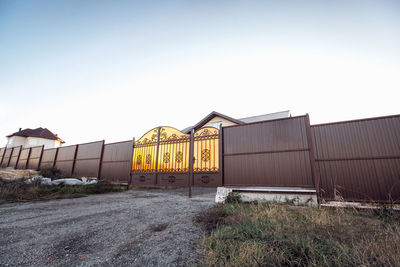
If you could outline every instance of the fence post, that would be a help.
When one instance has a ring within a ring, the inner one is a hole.
[[[29,150],[26,163],[25,165],[25,169],[28,169],[30,157],[31,155],[32,147],[30,147]]]
[[[193,197],[192,196],[192,186],[194,178],[193,167],[194,164],[193,163],[194,155],[193,157],[194,147],[194,129],[192,129],[190,133],[189,153],[189,177],[188,181],[189,191],[189,198]]]
[[[98,175],[97,176],[98,180],[100,180],[102,168],[103,155],[104,155],[105,140],[102,141],[102,146],[101,151],[99,163]]]
[[[20,157],[22,150],[22,146],[21,144],[20,148],[17,158],[16,163],[14,167],[14,169],[17,169]]]
[[[320,202],[320,180],[318,176],[316,171],[315,160],[314,148],[312,140],[311,127],[310,122],[309,115],[307,112],[306,117],[306,129],[308,141],[309,149],[310,164],[311,168],[312,175],[312,179],[316,188],[317,198],[319,204]]]
[[[14,150],[14,146],[13,148],[12,146],[11,151],[7,164],[6,168],[7,166],[8,168],[12,157],[12,155]]]
[[[39,159],[37,170],[38,169],[39,171],[40,167],[41,164],[44,151],[44,145],[42,145],[42,148],[41,153]]]
[[[224,154],[223,136],[223,128],[221,125],[219,133],[219,164],[221,180],[222,185],[223,187],[225,183],[224,178],[224,159],[223,152]]]
[[[77,155],[79,147],[79,143],[78,145],[77,143],[74,155],[72,168],[71,172],[71,176],[75,175],[74,174],[76,162]]]
[[[159,184],[158,181],[158,156],[159,152],[160,138],[161,127],[158,127],[157,144],[156,155],[155,172],[156,185]]]
[[[59,150],[59,147],[57,147],[55,156],[54,157],[53,163],[52,167],[54,168],[56,164],[57,159]]]
[[[132,180],[132,170],[133,160],[133,156],[135,141],[135,137],[133,137],[132,142],[130,157],[130,172],[129,179],[128,183],[127,190],[129,190]]]
[[[1,160],[0,161],[0,166],[1,168],[4,159],[5,153],[7,149],[7,147],[4,147],[4,149]]]

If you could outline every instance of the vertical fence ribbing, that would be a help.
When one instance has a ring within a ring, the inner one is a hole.
[[[76,145],[76,146],[73,160],[71,172],[71,175],[74,176],[74,174],[76,162],[77,155],[79,147],[79,144]]]
[[[133,157],[135,141],[135,137],[133,137],[132,142],[130,156],[130,173],[128,183],[128,191],[130,187],[130,186],[132,182],[132,173],[133,161]]]
[[[189,189],[189,196],[191,199],[192,195],[192,186],[194,178],[193,166],[193,161],[194,143],[194,129],[192,129],[190,135],[189,155],[189,177],[188,181]]]
[[[14,168],[15,169],[17,169],[18,164],[22,150],[22,146],[21,144],[19,151],[16,162]]]
[[[4,147],[4,149],[1,160],[0,161],[0,168],[2,164],[4,159],[5,153],[7,149],[7,147]]]
[[[8,160],[7,165],[6,167],[10,167],[9,166],[12,156],[14,149],[14,147],[11,148],[11,153]]]
[[[306,117],[306,129],[308,144],[310,161],[311,171],[314,184],[314,185],[316,189],[318,203],[320,203],[320,180],[317,173],[316,169],[315,160],[315,155],[314,146],[312,140],[311,128],[309,115],[307,112]]]
[[[104,152],[105,143],[105,139],[104,141],[103,139],[102,144],[100,156],[99,165],[97,178],[100,180],[101,174],[102,165]]]
[[[26,160],[25,169],[28,169],[28,166],[31,154],[32,150],[32,147],[30,147],[29,150],[28,155]]]
[[[39,160],[38,167],[36,168],[40,169],[40,166],[42,161],[44,150],[44,145],[42,145],[42,148]]]

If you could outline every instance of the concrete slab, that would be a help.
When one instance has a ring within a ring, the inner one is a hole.
[[[298,205],[318,206],[318,201],[315,189],[296,187],[218,187],[215,202],[218,203],[223,203],[228,195],[232,193],[238,193],[241,197],[242,201],[246,202],[257,201],[265,201],[281,203],[290,203]]]

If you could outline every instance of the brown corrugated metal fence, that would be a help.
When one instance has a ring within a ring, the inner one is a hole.
[[[82,176],[91,177],[98,177],[100,169],[99,170],[102,158],[102,152],[104,141],[98,141],[96,142],[87,143],[83,144],[79,144],[77,147],[77,151],[75,160],[75,164],[73,174],[73,176],[82,177]]]
[[[47,149],[43,150],[43,152],[40,164],[40,168],[51,168],[54,166],[56,157],[57,155],[58,148],[53,148],[51,149]]]
[[[74,170],[74,166],[77,150],[78,145],[70,145],[72,146],[59,147],[56,155],[55,165],[54,166],[61,171],[62,175],[67,176],[72,176]]]
[[[222,142],[221,151],[223,158],[221,167],[223,171],[224,185],[302,187],[321,189],[320,198],[327,200],[391,202],[400,201],[400,115],[316,125],[310,126],[308,115],[226,127],[222,128]],[[0,149],[0,167],[15,167],[19,169],[32,169],[56,167],[65,175],[96,177],[113,182],[129,182],[132,163],[133,140],[107,144],[102,141],[44,150],[43,146],[24,149],[17,147]]]
[[[0,159],[1,167],[13,167],[17,169],[42,169],[55,167],[61,171],[64,176],[85,177],[97,177],[103,180],[114,182],[129,182],[132,158],[133,140],[107,144],[103,141],[99,141],[58,148],[44,149],[44,146],[21,149],[21,146],[10,148],[0,148]]]
[[[132,158],[133,140],[128,141],[114,143],[106,144],[105,143],[104,148],[103,159],[101,169],[101,175],[100,179],[109,181],[114,182],[128,182],[130,178],[130,175],[132,163]]]
[[[44,151],[44,146],[38,146],[36,147],[31,147],[30,155],[29,156],[27,165],[27,169],[38,169],[41,163],[41,159]]]
[[[223,128],[224,172],[224,185],[238,185],[261,186],[314,187],[312,165],[310,159],[310,147],[308,133],[308,120],[307,116],[296,117],[225,127]]]
[[[0,167],[2,167],[2,164],[5,152],[6,152],[6,147],[2,148],[0,148]]]
[[[26,166],[28,158],[30,152],[30,148],[24,148],[26,149],[22,149],[20,155],[16,168],[17,169],[26,169]]]
[[[4,167],[8,167],[8,166],[13,148],[6,148],[4,154],[1,165],[1,167],[6,168]]]
[[[14,147],[12,151],[10,160],[8,166],[9,167],[16,167],[20,153],[22,149],[22,146],[17,146],[19,147]]]
[[[385,117],[317,125],[311,127],[315,147],[317,171],[321,179],[321,190],[322,198],[329,200],[366,201],[376,201],[385,202],[400,201],[400,116]]]

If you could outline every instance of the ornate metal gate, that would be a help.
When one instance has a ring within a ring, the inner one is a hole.
[[[203,128],[190,134],[185,134],[174,128],[170,127],[159,127],[151,130],[141,137],[134,145],[131,178],[132,184],[137,185],[148,185],[173,186],[184,187],[189,186],[189,181],[195,186],[208,186],[213,187],[222,185],[222,178],[220,170],[221,152],[220,134],[218,129],[210,127]]]
[[[194,186],[203,186],[216,187],[222,185],[222,172],[220,172],[220,165],[222,153],[220,153],[221,149],[222,142],[220,142],[220,133],[218,129],[211,127],[206,127],[200,129],[194,133],[193,140],[193,160]]]

